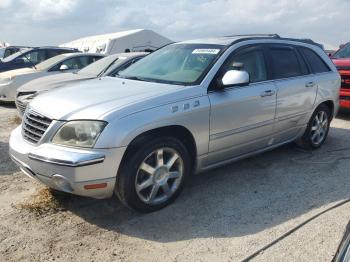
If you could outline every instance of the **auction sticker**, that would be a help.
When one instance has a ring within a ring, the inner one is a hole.
[[[220,49],[196,49],[191,53],[194,54],[218,54],[220,51]]]

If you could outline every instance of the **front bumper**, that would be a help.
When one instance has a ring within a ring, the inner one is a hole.
[[[12,102],[15,100],[16,88],[13,84],[13,82],[8,82],[10,83],[0,84],[0,101],[7,102]]]
[[[350,109],[350,89],[346,89],[342,88],[340,91],[340,107],[342,108],[346,108]]]
[[[112,196],[115,188],[116,175],[126,147],[103,149],[78,149],[59,146],[48,143],[36,146],[31,144],[23,139],[21,132],[21,125],[12,132],[9,143],[10,147],[10,155],[13,160],[26,175],[54,189],[78,195],[96,198],[106,198]]]

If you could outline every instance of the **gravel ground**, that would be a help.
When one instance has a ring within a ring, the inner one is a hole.
[[[2,261],[241,261],[309,218],[345,199],[350,198],[350,156],[350,113],[344,113],[333,121],[329,137],[325,145],[319,150],[312,152],[305,152],[291,145],[208,172],[191,178],[188,186],[176,202],[167,208],[151,214],[143,215],[132,212],[124,208],[116,199],[96,200],[72,196],[62,196],[50,197],[44,187],[28,178],[18,170],[8,157],[8,142],[10,131],[16,126],[15,109],[9,106],[0,106],[0,252]],[[346,225],[350,218],[350,204],[346,204],[322,215],[258,255],[251,261],[330,261],[335,253]]]

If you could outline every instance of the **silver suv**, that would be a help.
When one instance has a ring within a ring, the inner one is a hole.
[[[53,189],[96,198],[110,197],[115,193],[126,206],[142,212],[158,210],[175,200],[184,186],[187,178],[193,173],[197,173],[295,141],[301,146],[311,149],[319,148],[326,139],[331,121],[338,109],[340,78],[336,68],[323,50],[313,42],[266,35],[262,36],[237,36],[187,41],[169,45],[153,53],[124,70],[116,78],[106,77],[55,90],[38,96],[29,105],[23,118],[22,125],[13,131],[10,140],[10,153],[13,159],[21,168],[23,172]]]

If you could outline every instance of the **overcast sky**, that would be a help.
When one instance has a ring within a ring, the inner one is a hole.
[[[0,0],[0,41],[5,41],[12,44],[31,45],[57,45],[84,36],[140,28],[151,29],[175,41],[201,37],[248,33],[277,33],[283,36],[306,38],[311,38],[324,44],[328,47],[336,48],[339,44],[350,41],[350,30],[349,21],[350,0],[217,0]]]

